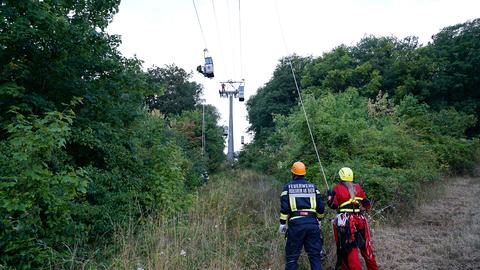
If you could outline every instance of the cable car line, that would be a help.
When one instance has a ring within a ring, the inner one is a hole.
[[[214,77],[213,66],[213,62],[211,57],[207,55],[208,52],[206,39],[201,23],[197,8],[194,0],[192,0],[198,22],[205,47],[204,51],[204,55],[205,65],[201,67],[201,65],[197,67],[197,71],[204,75],[204,77],[212,78]],[[205,161],[206,155],[206,142],[205,119],[205,104],[202,100],[202,138],[201,136],[202,143],[202,147],[201,152],[202,160]],[[209,177],[207,169],[206,167],[201,176],[202,176],[204,182],[208,182]]]
[[[192,0],[196,15],[197,19],[201,32],[201,33],[204,43],[206,49],[208,47],[207,44],[203,29],[201,24],[197,8],[195,2],[195,0]]]
[[[214,77],[214,67],[212,57],[208,55],[207,43],[206,40],[203,29],[201,24],[200,19],[197,8],[195,2],[195,0],[192,0],[192,1],[195,11],[197,18],[198,23],[200,28],[202,37],[205,45],[204,54],[204,63],[203,67],[202,65],[197,66],[196,70],[200,73],[206,77],[210,79]]]
[[[220,34],[221,32],[218,21],[218,18],[214,1],[216,0],[211,0],[213,11],[215,22],[217,34],[217,38],[220,55],[220,60],[222,68],[223,67],[227,70],[225,73],[229,74],[228,73],[228,67],[229,66],[225,65],[224,51],[223,43],[222,45]]]
[[[276,9],[278,21],[282,38],[287,55],[288,64],[289,64],[292,74],[299,99],[304,115],[309,132],[316,155],[327,189],[329,189],[329,187],[325,173],[321,161],[317,147],[315,141],[311,127],[305,108],[300,90],[298,84],[293,66],[290,58],[288,57],[289,53],[287,45],[284,34],[283,28],[281,23],[280,16],[278,8],[278,1],[275,1],[276,5]]]
[[[241,18],[241,8],[240,1],[242,0],[238,0],[238,4],[239,28],[239,44],[240,62],[240,77],[243,77],[243,64],[242,47],[242,43]]]
[[[236,19],[236,1],[232,0],[232,6],[229,0],[227,0],[227,12],[226,12],[228,23],[228,41],[230,44],[232,60],[233,76],[237,76],[236,67],[238,64],[235,58],[240,57],[240,68],[243,76],[242,50],[241,25],[241,18],[240,14],[241,10],[241,5],[240,0],[238,2],[238,38],[236,35],[237,26],[235,25]],[[230,162],[234,160],[233,131],[233,98],[238,98],[239,102],[244,102],[244,90],[245,80],[242,79],[237,81],[229,80],[221,83],[223,89],[219,91],[220,97],[224,97],[229,98],[229,121],[228,144],[228,149],[227,158]],[[202,74],[207,78],[214,78],[213,59],[208,53],[207,47],[204,50],[204,54],[205,66],[201,65],[197,66],[197,71]],[[202,111],[202,157],[205,157],[206,153],[205,149],[206,145],[205,132],[205,109],[203,106]],[[217,30],[219,45],[221,45],[221,37],[214,0],[212,0],[212,4]],[[194,0],[192,0],[203,39],[206,47],[207,43],[196,5]],[[225,82],[232,86],[233,90],[229,90],[225,89]],[[236,47],[237,39],[239,43],[238,48]],[[240,52],[237,51],[239,48]]]
[[[231,8],[229,0],[226,0],[227,4],[227,14],[228,28],[230,36],[229,40],[233,40],[234,38],[233,30],[234,32],[234,30],[232,25],[234,20],[233,21],[233,16],[235,12],[234,2],[232,7],[233,8]],[[235,63],[235,54],[234,43],[230,42],[231,44],[231,59],[233,63]],[[230,75],[235,76],[236,74],[236,65],[234,64],[232,66],[232,74]],[[231,14],[232,16],[229,15]]]

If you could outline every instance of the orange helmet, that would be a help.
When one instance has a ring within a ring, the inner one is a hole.
[[[298,161],[294,163],[291,168],[291,172],[296,175],[306,175],[306,168],[305,164],[299,161]]]

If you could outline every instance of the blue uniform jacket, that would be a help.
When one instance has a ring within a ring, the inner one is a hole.
[[[323,200],[321,195],[315,184],[308,182],[304,177],[300,177],[284,185],[280,198],[281,205],[280,216],[280,224],[286,224],[287,220],[291,223],[309,223],[318,222],[317,219],[323,218],[324,208]]]

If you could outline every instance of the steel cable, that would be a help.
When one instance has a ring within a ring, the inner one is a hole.
[[[195,2],[195,0],[192,0],[196,15],[197,19],[201,32],[202,37],[204,42],[205,48],[207,48],[207,44],[203,29],[201,24],[197,8]]]

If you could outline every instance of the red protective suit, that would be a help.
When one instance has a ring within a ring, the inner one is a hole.
[[[338,209],[338,213],[336,217],[332,222],[334,235],[337,247],[338,259],[337,265],[341,265],[341,270],[353,270],[362,269],[358,254],[359,249],[369,270],[374,270],[378,269],[371,243],[371,237],[367,219],[360,211],[370,208],[370,203],[365,193],[359,184],[354,184],[355,197],[351,198],[351,195],[344,183],[342,182],[334,187],[333,191],[329,196],[328,205],[334,209]]]

